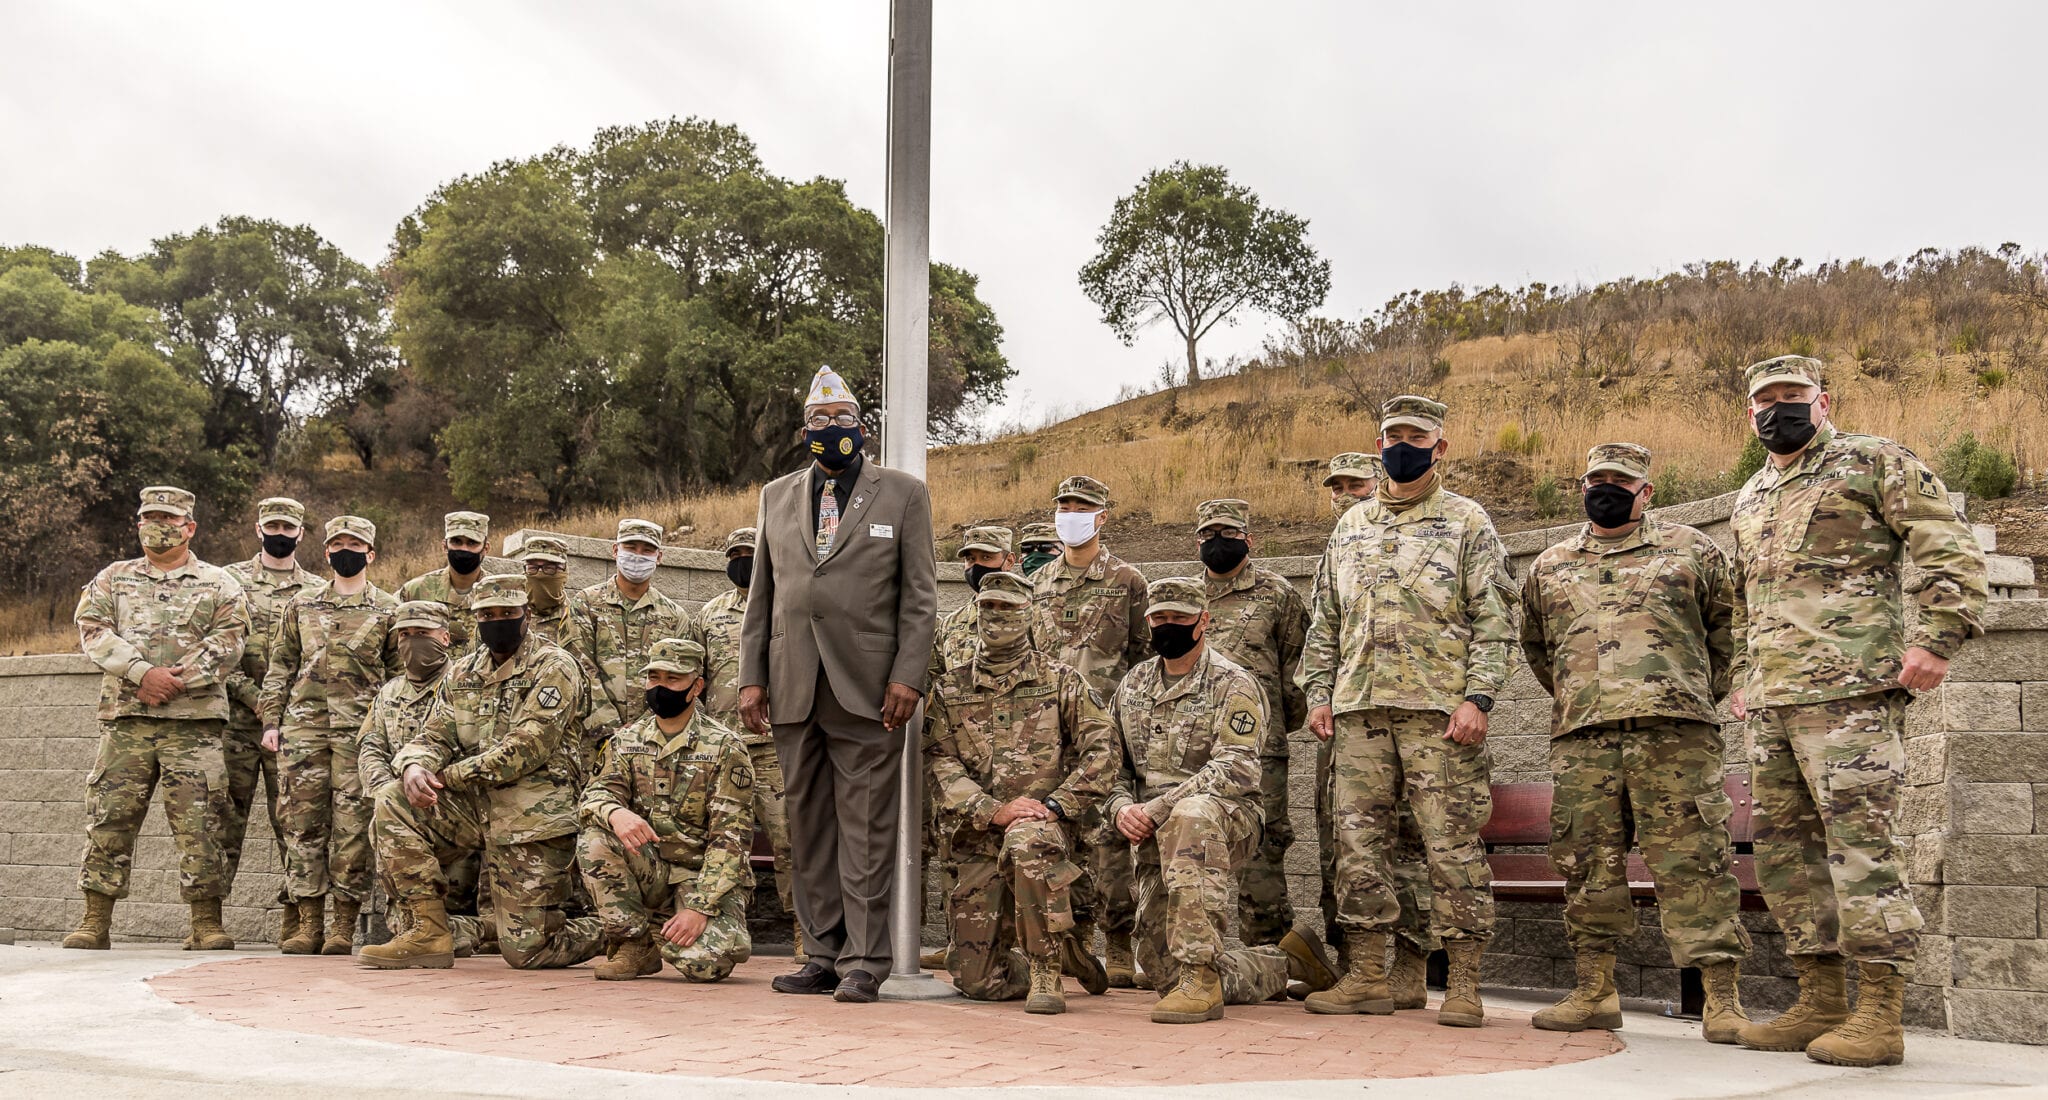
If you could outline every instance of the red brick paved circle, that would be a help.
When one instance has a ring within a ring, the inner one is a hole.
[[[155,993],[215,1020],[253,1027],[386,1041],[561,1064],[654,1073],[814,1084],[903,1086],[1148,1085],[1435,1076],[1541,1068],[1619,1052],[1619,1037],[1603,1031],[1570,1035],[1532,1030],[1525,1014],[1491,1009],[1483,1029],[1441,1028],[1432,1009],[1384,1017],[1308,1015],[1298,1003],[1231,1006],[1223,1022],[1182,1026],[1154,1025],[1147,1016],[1154,994],[1127,990],[1089,998],[1070,980],[1065,1016],[1027,1016],[1019,1003],[992,1005],[959,1001],[840,1006],[829,998],[773,994],[768,980],[792,968],[787,958],[757,957],[719,985],[692,985],[673,973],[626,983],[596,983],[588,967],[538,972],[514,971],[492,956],[460,960],[453,971],[375,971],[336,957],[244,958],[184,968],[150,980]]]

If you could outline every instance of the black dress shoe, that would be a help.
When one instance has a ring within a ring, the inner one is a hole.
[[[834,994],[834,1000],[843,1003],[872,1003],[878,1000],[879,992],[879,980],[864,970],[855,970],[841,978]]]
[[[795,973],[775,977],[771,983],[771,990],[780,993],[803,994],[832,994],[840,982],[834,971],[818,962],[808,962]]]

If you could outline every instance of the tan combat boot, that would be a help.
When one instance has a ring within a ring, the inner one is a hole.
[[[659,973],[662,966],[661,956],[650,934],[644,932],[639,936],[620,942],[614,954],[604,962],[594,966],[594,978],[601,981],[627,981]]]
[[[800,965],[808,961],[808,955],[804,945],[803,933],[800,925],[793,925],[793,960]]]
[[[364,946],[356,955],[357,964],[366,967],[388,969],[424,968],[445,969],[453,966],[455,948],[444,903],[436,898],[410,902],[412,921],[407,931],[384,944]]]
[[[1444,941],[1450,964],[1446,995],[1439,1007],[1438,1023],[1443,1026],[1464,1027],[1481,1027],[1483,1022],[1483,1005],[1479,991],[1481,967],[1486,940],[1473,938],[1461,938]]]
[[[919,957],[920,967],[925,970],[949,970],[948,963],[950,944],[936,948],[923,950]]]
[[[116,900],[113,896],[89,891],[84,892],[86,907],[78,928],[63,939],[61,947],[69,949],[86,949],[107,950],[110,946],[111,914]]]
[[[1329,989],[1339,981],[1339,975],[1320,937],[1304,933],[1301,925],[1289,929],[1277,946],[1288,958],[1288,975],[1292,984],[1298,984],[1304,988],[1304,996]]]
[[[1848,1020],[1813,1040],[1805,1049],[1810,1060],[1847,1067],[1867,1067],[1901,1064],[1904,1059],[1904,1039],[1902,1025],[1903,997],[1906,980],[1903,970],[1895,964],[1864,962],[1859,963],[1859,984],[1856,1008]]]
[[[299,925],[299,915],[297,905],[291,899],[285,899],[282,903],[280,923],[280,932],[277,942],[281,949],[283,944],[297,936]]]
[[[1813,1041],[1848,1019],[1845,958],[1838,955],[1794,955],[1792,960],[1798,972],[1799,996],[1793,1005],[1768,1023],[1751,1022],[1739,1028],[1737,1037],[1740,1044],[1751,1049],[1780,1052],[1802,1052]]]
[[[1183,966],[1180,982],[1157,1002],[1151,1012],[1151,1020],[1156,1023],[1181,1024],[1218,1020],[1224,1016],[1224,999],[1219,974],[1213,966]]]
[[[1137,978],[1131,936],[1127,934],[1105,934],[1106,957],[1105,966],[1109,987],[1127,989],[1137,987]]]
[[[1061,937],[1061,971],[1077,978],[1090,996],[1103,996],[1109,988],[1108,975],[1101,962],[1077,935],[1070,933]]]
[[[1305,1010],[1317,1014],[1392,1014],[1394,1005],[1388,985],[1387,964],[1388,934],[1384,932],[1347,932],[1345,936],[1351,967],[1330,989],[1307,996],[1304,1000]]]
[[[336,895],[327,934],[320,953],[324,955],[349,955],[353,952],[357,921],[360,911],[360,902],[342,895]]]
[[[1393,965],[1389,975],[1389,988],[1396,1010],[1421,1009],[1427,1007],[1427,955],[1420,947],[1404,937],[1396,936]]]
[[[1576,956],[1577,984],[1559,1003],[1534,1013],[1531,1025],[1540,1030],[1575,1032],[1591,1029],[1619,1030],[1623,1025],[1619,996],[1613,977],[1615,961],[1614,953],[1581,953]]]
[[[325,921],[325,895],[296,900],[299,924],[293,935],[280,944],[280,951],[285,954],[308,955],[319,953],[323,945],[322,935]]]
[[[183,945],[184,950],[233,950],[236,943],[223,927],[221,916],[222,903],[219,898],[195,900],[189,904],[190,914],[190,932]]]
[[[1031,959],[1029,974],[1029,992],[1025,1005],[1025,1012],[1033,1014],[1063,1014],[1066,1009],[1062,984],[1061,962],[1057,959]]]
[[[1705,1005],[1702,1013],[1703,1036],[1710,1044],[1736,1044],[1741,1029],[1749,1022],[1739,1000],[1739,963],[1731,961],[1700,967],[1705,994]]]

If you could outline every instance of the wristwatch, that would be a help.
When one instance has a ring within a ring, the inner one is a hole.
[[[1488,714],[1493,709],[1494,701],[1491,696],[1480,694],[1467,695],[1465,702],[1471,703],[1483,714]]]
[[[1054,797],[1048,797],[1042,801],[1044,806],[1060,821],[1066,821],[1068,816],[1064,809]]]

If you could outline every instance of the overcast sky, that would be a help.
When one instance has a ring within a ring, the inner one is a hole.
[[[2048,246],[2048,140],[2041,114],[2048,5],[2015,4],[1425,4],[938,0],[935,49],[933,256],[973,270],[1007,330],[1007,354],[1020,373],[1007,414],[1100,404],[1181,352],[1164,324],[1127,349],[1110,334],[1075,282],[1112,203],[1147,171],[1178,158],[1222,164],[1267,202],[1309,218],[1311,243],[1334,265],[1328,313],[1352,320],[1407,287],[1653,275],[1695,259],[1900,257],[1923,245]],[[694,114],[741,126],[779,175],[841,177],[862,206],[883,206],[887,0],[522,3],[72,3],[0,0],[0,243],[43,243],[86,257],[238,213],[308,223],[365,263],[383,258],[395,222],[445,179],[559,143],[584,144],[598,127]],[[1216,359],[1256,348],[1269,322],[1253,316],[1203,343]]]

